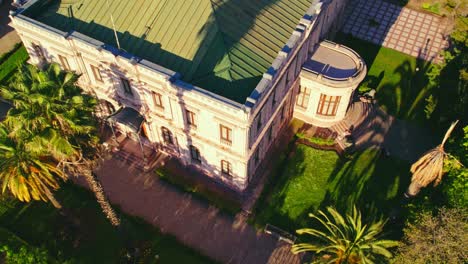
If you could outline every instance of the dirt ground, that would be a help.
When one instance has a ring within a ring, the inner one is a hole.
[[[15,29],[8,25],[11,21],[9,17],[9,12],[12,8],[11,4],[11,0],[7,1],[8,0],[3,0],[3,3],[0,4],[0,55],[9,51],[13,48],[15,44],[21,41],[19,37],[14,30]]]

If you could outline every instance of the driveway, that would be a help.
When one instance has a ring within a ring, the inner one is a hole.
[[[3,0],[3,3],[0,4],[0,55],[9,51],[13,48],[15,44],[21,41],[15,30],[9,24],[11,21],[9,17],[9,12],[12,8],[11,4],[11,0]]]
[[[290,245],[284,242],[279,241],[274,237],[256,229],[246,223],[244,217],[233,217],[220,212],[217,208],[194,198],[189,194],[181,192],[172,186],[160,181],[153,173],[144,173],[137,169],[132,168],[120,160],[114,158],[105,162],[96,173],[105,191],[112,203],[120,206],[123,211],[132,215],[138,216],[157,227],[164,233],[172,234],[181,242],[222,263],[256,264],[271,263],[291,264],[300,263],[300,257],[290,253]]]

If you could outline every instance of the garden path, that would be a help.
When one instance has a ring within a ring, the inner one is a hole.
[[[349,111],[344,119],[340,122],[331,128],[339,134],[344,134],[344,131],[352,125],[354,125],[352,135],[357,149],[365,149],[373,147],[384,148],[391,155],[407,161],[414,162],[426,151],[432,148],[437,144],[429,131],[424,128],[403,120],[398,119],[382,110],[377,104],[364,103],[358,101],[353,104],[352,110],[359,109],[356,111]]]
[[[391,155],[407,161],[414,162],[426,151],[435,146],[434,138],[428,130],[413,124],[407,121],[401,120],[389,115],[376,105],[373,110],[366,119],[356,130],[353,134],[357,148],[364,149],[375,146],[382,147]]]
[[[408,8],[402,7],[380,0],[352,0],[350,3],[342,32],[351,34],[355,37],[389,48],[429,61],[439,62],[441,58],[438,53],[448,45],[447,39],[444,33],[446,30],[446,24],[442,18],[438,16],[413,10]]]
[[[166,183],[159,180],[152,172],[146,173],[131,167],[118,159],[113,158],[105,162],[96,173],[112,203],[119,206],[125,212],[142,218],[159,228],[162,232],[172,234],[181,242],[222,263],[240,263],[244,264],[279,263],[285,264],[292,263],[300,263],[300,257],[290,253],[290,244],[279,241],[274,237],[257,230],[239,217],[234,218],[221,212],[215,207],[194,198],[190,194],[184,193]]]
[[[12,7],[11,5],[11,1],[4,1],[0,5],[0,55],[9,51],[12,50],[15,44],[21,41],[15,30],[9,25],[10,21],[9,15],[9,11]]]

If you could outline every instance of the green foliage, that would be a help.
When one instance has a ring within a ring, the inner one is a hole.
[[[468,208],[468,168],[460,168],[458,169],[454,169],[449,171],[446,176],[441,186],[442,192],[444,195],[448,206],[459,208]]]
[[[430,212],[422,212],[417,215],[416,221],[408,223],[404,230],[405,235],[403,241],[399,247],[393,263],[409,264],[418,263],[465,263],[468,259],[468,255],[465,248],[468,243],[468,222],[466,209],[452,209],[442,208],[435,216]]]
[[[57,164],[74,157],[80,156],[83,145],[91,141],[95,131],[93,113],[95,101],[92,97],[83,95],[81,89],[75,85],[79,76],[72,73],[62,72],[57,64],[51,64],[43,71],[32,65],[25,65],[19,69],[7,86],[0,86],[0,94],[2,98],[11,102],[13,106],[0,126],[0,178],[2,182],[2,193],[7,190],[21,201],[41,200],[50,201],[59,208],[59,203],[53,198],[52,191],[59,189],[59,180],[66,180],[67,176]]]
[[[335,42],[343,44],[351,48],[361,55],[367,65],[368,71],[367,75],[365,79],[358,88],[360,93],[364,93],[372,89],[376,89],[376,99],[380,107],[390,114],[402,119],[420,122],[426,122],[426,114],[424,110],[426,100],[432,92],[432,87],[428,85],[428,78],[426,72],[430,71],[434,64],[423,61],[406,54],[346,35],[342,34],[337,36]]]
[[[435,109],[437,105],[437,102],[434,96],[432,95],[429,96],[429,97],[425,99],[426,101],[426,105],[424,109],[425,114],[427,119],[431,119],[430,118]]]
[[[257,204],[254,217],[257,224],[262,225],[269,223],[289,231],[305,226],[307,222],[307,213],[315,211],[329,204],[343,212],[350,212],[355,204],[362,208],[366,208],[365,215],[383,214],[388,217],[392,214],[399,201],[401,195],[408,186],[409,176],[409,163],[381,155],[380,151],[373,149],[355,153],[350,159],[340,158],[335,152],[319,150],[303,145],[297,145],[297,148],[285,153],[285,163],[279,163],[274,175],[270,175],[272,182],[264,188],[261,198]]]
[[[188,182],[181,177],[172,173],[167,170],[163,168],[157,168],[155,174],[161,179],[177,187],[183,191],[191,194],[195,197],[206,201],[229,214],[234,215],[241,211],[241,206],[239,202],[228,199],[222,195],[219,194],[212,191],[203,184],[195,184],[191,182]]]
[[[9,246],[5,245],[0,248],[0,253],[5,254],[6,263],[11,264],[49,264],[50,262],[47,250],[43,248],[31,248],[24,246],[20,247],[19,250],[12,250]]]
[[[303,228],[296,231],[300,235],[307,234],[309,243],[299,243],[292,246],[292,252],[296,254],[303,252],[313,252],[319,255],[318,263],[327,263],[346,264],[359,263],[363,264],[368,263],[383,263],[393,256],[388,249],[397,246],[398,242],[390,240],[383,240],[380,238],[385,224],[384,220],[373,221],[369,223],[364,223],[360,212],[354,207],[350,214],[342,215],[332,207],[328,207],[326,212],[319,210],[317,214],[309,214],[310,217],[319,223],[320,228]]]
[[[21,47],[17,49],[12,53],[10,53],[1,58],[0,61],[4,61],[0,63],[0,83],[1,83],[6,80],[15,72],[18,67],[29,59],[29,56],[24,46],[21,46]]]
[[[151,225],[141,219],[120,213],[122,221],[120,230],[113,227],[102,213],[99,205],[91,192],[70,183],[63,186],[56,195],[63,202],[63,206],[68,209],[67,216],[63,216],[54,208],[47,203],[33,202],[28,204],[18,203],[15,207],[8,210],[4,215],[0,215],[0,244],[3,245],[2,228],[6,228],[32,246],[42,245],[49,253],[50,257],[56,260],[61,264],[68,263],[61,260],[75,260],[71,263],[89,264],[104,263],[127,263],[124,257],[129,248],[138,248],[140,252],[149,251],[139,256],[136,260],[128,263],[156,263],[161,264],[184,263],[202,264],[213,263],[212,261],[177,241],[174,237],[161,233]],[[159,260],[155,262],[155,255],[159,256]],[[16,250],[14,246],[12,241],[9,245]]]
[[[439,15],[441,14],[440,11],[440,4],[438,3],[432,3],[434,4],[428,3],[423,3],[422,6],[423,9],[429,12]]]
[[[301,139],[304,139],[308,141],[313,144],[320,146],[331,146],[335,145],[335,141],[332,139],[328,138],[326,139],[318,137],[308,137],[306,136],[302,133],[297,133],[296,136]]]
[[[272,181],[269,185],[265,187],[261,198],[256,206],[255,215],[255,221],[262,226],[269,223],[288,231],[292,231],[307,224],[307,213],[316,211],[320,206],[326,194],[327,184],[339,159],[338,155],[333,151],[325,151],[319,150],[303,145],[297,145],[297,147],[291,149],[291,153],[285,153],[284,157],[284,162],[278,162],[278,169],[274,170],[275,174],[270,176]]]

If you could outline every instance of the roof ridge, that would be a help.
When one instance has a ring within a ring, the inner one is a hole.
[[[210,2],[212,20],[215,27],[216,27],[217,33],[214,35],[219,34],[222,40],[222,48],[227,56],[227,62],[228,66],[224,66],[223,68],[216,70],[217,65],[215,65],[213,69],[213,73],[218,74],[227,71],[229,75],[229,81],[233,80],[232,76],[231,71],[233,67],[233,63],[230,56],[230,52],[227,48],[226,38],[226,34],[221,30],[221,27],[218,21],[216,10],[218,7],[215,2],[220,2],[220,4],[225,4],[223,0],[206,0]],[[205,73],[207,74],[200,76],[196,78],[191,78],[193,82],[199,81],[205,78],[209,73]],[[207,50],[203,53],[203,57],[208,55]],[[223,56],[217,63],[219,63],[224,60]],[[199,65],[198,65],[194,71],[195,73]],[[214,37],[210,42],[214,41]]]

